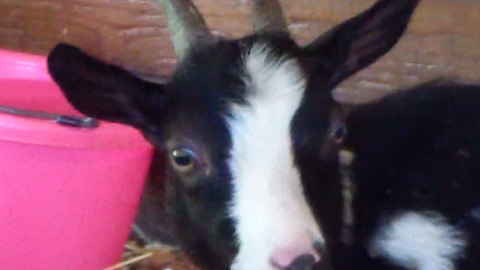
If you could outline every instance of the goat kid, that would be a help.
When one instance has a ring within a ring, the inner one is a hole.
[[[394,46],[405,30],[418,0],[380,0],[372,8],[336,27],[305,47],[299,47],[289,36],[278,1],[258,0],[253,2],[254,35],[235,40],[215,40],[195,7],[187,0],[170,1],[162,0],[169,22],[176,49],[181,61],[173,77],[164,85],[140,79],[122,68],[104,63],[69,45],[61,44],[54,48],[47,59],[50,73],[74,107],[84,114],[104,120],[127,124],[138,128],[166,157],[167,196],[183,248],[205,269],[313,269],[329,263],[336,269],[473,269],[480,263],[479,213],[480,143],[474,140],[480,132],[479,91],[475,86],[422,86],[355,109],[343,122],[341,107],[332,100],[331,91],[343,80],[374,62]],[[347,153],[347,162],[339,162],[338,156]],[[180,25],[182,34],[176,34]]]

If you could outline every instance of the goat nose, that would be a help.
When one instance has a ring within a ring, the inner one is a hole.
[[[276,269],[289,270],[313,270],[313,266],[320,261],[320,257],[315,250],[304,251],[304,253],[289,252],[286,250],[281,251],[277,249],[277,252],[274,252],[272,258],[272,264]]]
[[[285,270],[313,270],[314,265],[316,264],[316,260],[314,256],[311,254],[306,253],[308,254],[303,254],[295,258],[292,263],[285,268]]]

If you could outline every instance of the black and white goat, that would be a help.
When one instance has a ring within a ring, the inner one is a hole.
[[[101,62],[68,45],[60,45],[53,49],[48,59],[50,73],[74,107],[88,116],[135,126],[157,147],[162,150],[167,160],[168,197],[184,248],[205,269],[261,270],[266,269],[314,269],[322,267],[314,261],[330,262],[334,269],[408,269],[433,270],[480,269],[480,121],[480,87],[459,85],[426,84],[354,109],[346,118],[331,96],[332,89],[346,78],[375,61],[392,48],[405,30],[419,0],[381,0],[370,9],[331,30],[306,47],[300,47],[290,38],[278,3],[273,0],[253,0],[255,34],[236,40],[214,40],[200,15],[188,0],[164,1],[163,5],[172,24],[174,43],[182,62],[169,82],[163,85],[145,81],[118,67]]]

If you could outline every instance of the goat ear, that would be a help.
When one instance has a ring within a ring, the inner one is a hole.
[[[48,56],[48,69],[51,76],[61,89],[67,99],[77,110],[86,115],[103,120],[127,124],[146,131],[152,126],[156,108],[161,108],[164,91],[164,86],[144,81],[136,77],[122,68],[104,63],[91,57],[75,47],[61,43],[55,47]]]
[[[349,76],[373,63],[379,58],[390,50],[398,41],[405,31],[419,0],[380,0],[371,8],[359,15],[337,26],[320,37],[304,48],[306,54],[322,72],[326,72],[332,88]]]

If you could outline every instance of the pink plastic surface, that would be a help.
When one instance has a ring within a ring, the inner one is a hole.
[[[30,119],[0,113],[0,240],[0,269],[23,270],[39,269],[58,270],[68,269],[99,270],[117,263],[120,258],[133,221],[153,150],[137,130],[121,125],[102,122],[98,128],[93,130],[61,126],[51,121]],[[79,115],[66,101],[47,73],[44,57],[9,52],[0,50],[0,105],[18,108],[72,115]]]

